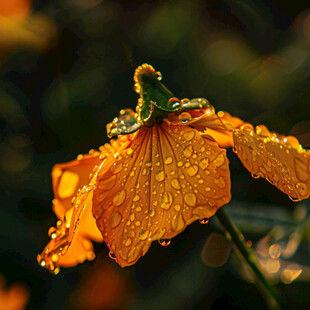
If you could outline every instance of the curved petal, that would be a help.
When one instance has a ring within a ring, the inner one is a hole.
[[[93,196],[93,213],[105,241],[119,264],[124,267],[133,264],[146,253],[152,241],[160,239],[170,239],[183,231],[189,224],[198,219],[208,218],[214,215],[218,208],[229,202],[230,198],[230,178],[227,159],[225,150],[219,148],[215,142],[202,138],[198,131],[187,126],[173,125],[166,122],[160,125],[156,125],[150,128],[142,127],[130,147],[122,152],[110,166],[109,170],[100,171],[98,177],[98,183]]]
[[[72,199],[76,196],[78,189],[82,188],[86,184],[88,184],[90,174],[95,166],[100,164],[101,160],[99,157],[99,152],[95,151],[91,151],[91,154],[83,155],[79,155],[76,160],[71,161],[67,163],[57,164],[53,167],[52,172],[52,180],[54,196],[53,205],[53,210],[57,217],[63,221],[65,213],[72,207]]]
[[[53,187],[55,195],[54,204],[54,210],[60,220],[57,222],[57,226],[50,228],[49,233],[51,240],[44,250],[41,255],[38,255],[38,262],[55,274],[59,271],[59,266],[73,266],[87,259],[91,260],[95,257],[91,240],[99,242],[103,241],[102,235],[98,229],[91,210],[93,193],[99,169],[104,170],[104,166],[106,162],[112,161],[117,152],[131,144],[132,135],[128,135],[111,141],[111,143],[100,147],[100,152],[95,151],[91,151],[91,155],[79,155],[77,160],[65,164],[55,165],[52,173],[53,179]]]
[[[203,109],[188,111],[182,113],[178,115],[170,113],[169,119],[172,123],[177,124],[185,124],[194,128],[201,132],[204,137],[215,140],[220,147],[233,147],[233,134],[232,136],[233,129],[240,128],[244,123],[241,119],[232,116],[227,112],[223,112],[221,111],[216,114],[213,106],[209,105],[207,108]]]
[[[295,201],[301,200],[309,197],[310,193],[310,153],[303,150],[297,139],[291,136],[285,137],[274,133],[270,133],[264,125],[257,126],[255,132],[252,125],[248,124],[233,132],[234,141],[235,145],[234,150],[245,167],[251,172],[253,177],[262,177],[266,179]]]

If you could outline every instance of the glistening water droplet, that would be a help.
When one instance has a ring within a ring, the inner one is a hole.
[[[171,244],[171,239],[159,239],[159,244],[163,246],[167,246]]]
[[[205,219],[200,219],[199,222],[201,224],[207,224],[209,222],[209,218],[203,218]]]
[[[110,258],[115,260],[116,259],[116,255],[112,252],[110,250],[109,255]]]

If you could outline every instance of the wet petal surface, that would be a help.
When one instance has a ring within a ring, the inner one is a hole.
[[[140,129],[131,146],[119,154],[114,163],[110,164],[110,169],[99,172],[97,187],[94,192],[93,201],[93,213],[104,239],[118,263],[122,266],[134,264],[138,259],[146,253],[152,241],[162,239],[170,239],[180,233],[195,220],[208,218],[214,215],[218,208],[230,201],[230,182],[228,166],[228,161],[225,150],[220,149],[215,142],[202,138],[198,131],[187,126],[173,125],[166,123],[149,128],[145,127]]]
[[[267,179],[270,183],[274,185],[290,197],[294,201],[302,200],[309,197],[310,193],[310,153],[303,150],[298,141],[295,137],[285,137],[274,133],[270,133],[264,125],[258,126],[254,129],[249,123],[240,128],[242,129],[235,130],[233,135],[235,146],[234,150],[245,167],[251,172],[253,177],[262,177]]]

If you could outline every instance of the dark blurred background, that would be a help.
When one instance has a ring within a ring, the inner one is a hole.
[[[230,309],[263,309],[267,307],[265,301],[234,255],[222,267],[211,267],[204,255],[212,254],[212,246],[204,244],[213,232],[222,233],[214,218],[208,225],[192,224],[166,248],[154,243],[148,253],[134,266],[123,269],[108,257],[108,248],[102,244],[95,244],[97,257],[95,261],[62,270],[56,277],[36,264],[36,255],[41,252],[48,241],[47,230],[57,222],[51,208],[52,192],[50,172],[54,164],[74,159],[79,154],[108,142],[105,126],[116,116],[121,108],[136,108],[137,96],[133,90],[133,72],[138,65],[147,62],[163,73],[163,82],[179,98],[206,97],[218,111],[223,110],[257,125],[262,123],[280,134],[295,134],[306,149],[310,147],[310,7],[303,1],[232,0],[186,1],[30,0],[0,1],[0,237],[0,292],[0,309],[12,309],[5,302],[11,298],[22,301],[14,309],[48,309],[131,309],[217,309],[224,306]],[[296,204],[264,180],[254,180],[229,150],[232,179],[232,202],[225,208],[258,252],[262,241],[266,243],[267,248],[275,242],[285,249],[292,247],[291,255],[270,255],[261,254],[261,262],[289,309],[310,309],[310,265],[308,217],[309,201]]]

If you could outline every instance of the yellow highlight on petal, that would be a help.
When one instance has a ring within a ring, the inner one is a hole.
[[[79,176],[74,172],[67,170],[62,174],[58,187],[58,195],[63,199],[70,197],[75,193],[77,186],[79,182]]]

